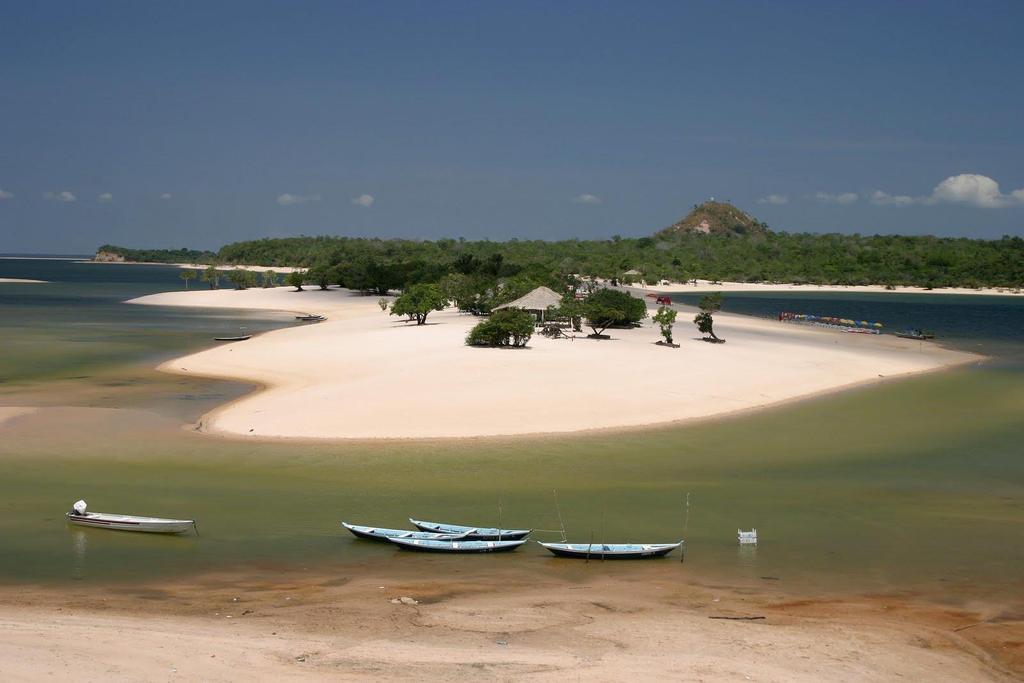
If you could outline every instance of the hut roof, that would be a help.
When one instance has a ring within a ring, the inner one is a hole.
[[[527,310],[545,311],[549,306],[558,306],[563,298],[557,293],[545,286],[541,286],[515,300],[499,306],[494,307],[494,310],[510,308],[519,308]]]

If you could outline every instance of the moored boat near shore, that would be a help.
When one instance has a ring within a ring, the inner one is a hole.
[[[346,522],[341,522],[342,526],[347,529],[354,535],[360,538],[385,542],[390,538],[418,539],[423,540],[457,540],[466,538],[467,533],[455,534],[449,534],[374,527],[350,524]]]
[[[448,524],[418,520],[410,518],[409,521],[420,530],[429,532],[447,534],[454,534],[467,533],[466,540],[518,540],[526,538],[533,530],[527,529],[505,529],[469,526]]]
[[[72,510],[66,513],[66,517],[69,523],[80,526],[127,531],[170,534],[181,533],[196,528],[196,520],[171,519],[117,514],[87,511],[85,501],[77,501]]]
[[[556,556],[578,559],[643,559],[661,557],[665,556],[683,545],[683,540],[675,543],[645,544],[585,544],[553,543],[537,542]]]

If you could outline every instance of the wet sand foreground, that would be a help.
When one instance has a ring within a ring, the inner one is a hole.
[[[559,680],[567,676],[619,681],[630,677],[714,681],[928,680],[932,681],[1011,680],[1024,672],[1024,626],[996,608],[955,609],[922,603],[897,595],[838,598],[796,599],[785,594],[679,582],[667,559],[624,573],[594,562],[581,575],[541,577],[506,571],[485,575],[475,572],[427,582],[392,566],[375,575],[254,573],[246,575],[210,574],[157,585],[89,586],[73,591],[21,586],[0,588],[0,672],[8,681],[56,679],[235,680],[241,672],[249,679],[404,679],[414,670],[417,678]]]

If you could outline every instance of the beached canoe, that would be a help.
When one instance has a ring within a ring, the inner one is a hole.
[[[341,522],[342,526],[349,530],[352,534],[360,538],[385,542],[390,538],[398,538],[428,540],[455,540],[464,539],[467,535],[466,533],[456,534],[448,534],[374,527],[350,524],[345,522]]]
[[[556,556],[580,559],[641,559],[663,557],[684,544],[680,541],[676,543],[648,544],[586,544],[552,543],[537,542]]]
[[[512,551],[524,544],[526,540],[498,541],[474,540],[432,540],[397,538],[393,537],[386,539],[403,549],[424,552],[464,554],[477,553],[505,552]]]
[[[233,336],[215,337],[214,340],[219,341],[229,342],[244,341],[250,339],[252,335],[239,335],[237,336]]]
[[[295,319],[301,321],[313,321],[317,322],[321,321],[326,320],[325,316],[313,314],[315,315],[301,315],[295,316]]]
[[[129,531],[171,534],[184,532],[195,528],[195,521],[113,514],[98,512],[87,512],[80,514],[69,512],[65,514],[69,523],[81,526]]]
[[[466,540],[518,540],[526,538],[533,530],[527,529],[503,529],[471,526],[447,524],[418,520],[410,518],[410,522],[419,529],[423,531],[437,533],[456,534],[467,533]]]

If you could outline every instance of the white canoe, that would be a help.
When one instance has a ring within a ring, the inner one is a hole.
[[[87,512],[83,514],[75,514],[68,512],[66,516],[69,523],[88,527],[114,529],[118,530],[168,534],[179,533],[195,528],[195,521],[112,514],[99,512]]]

